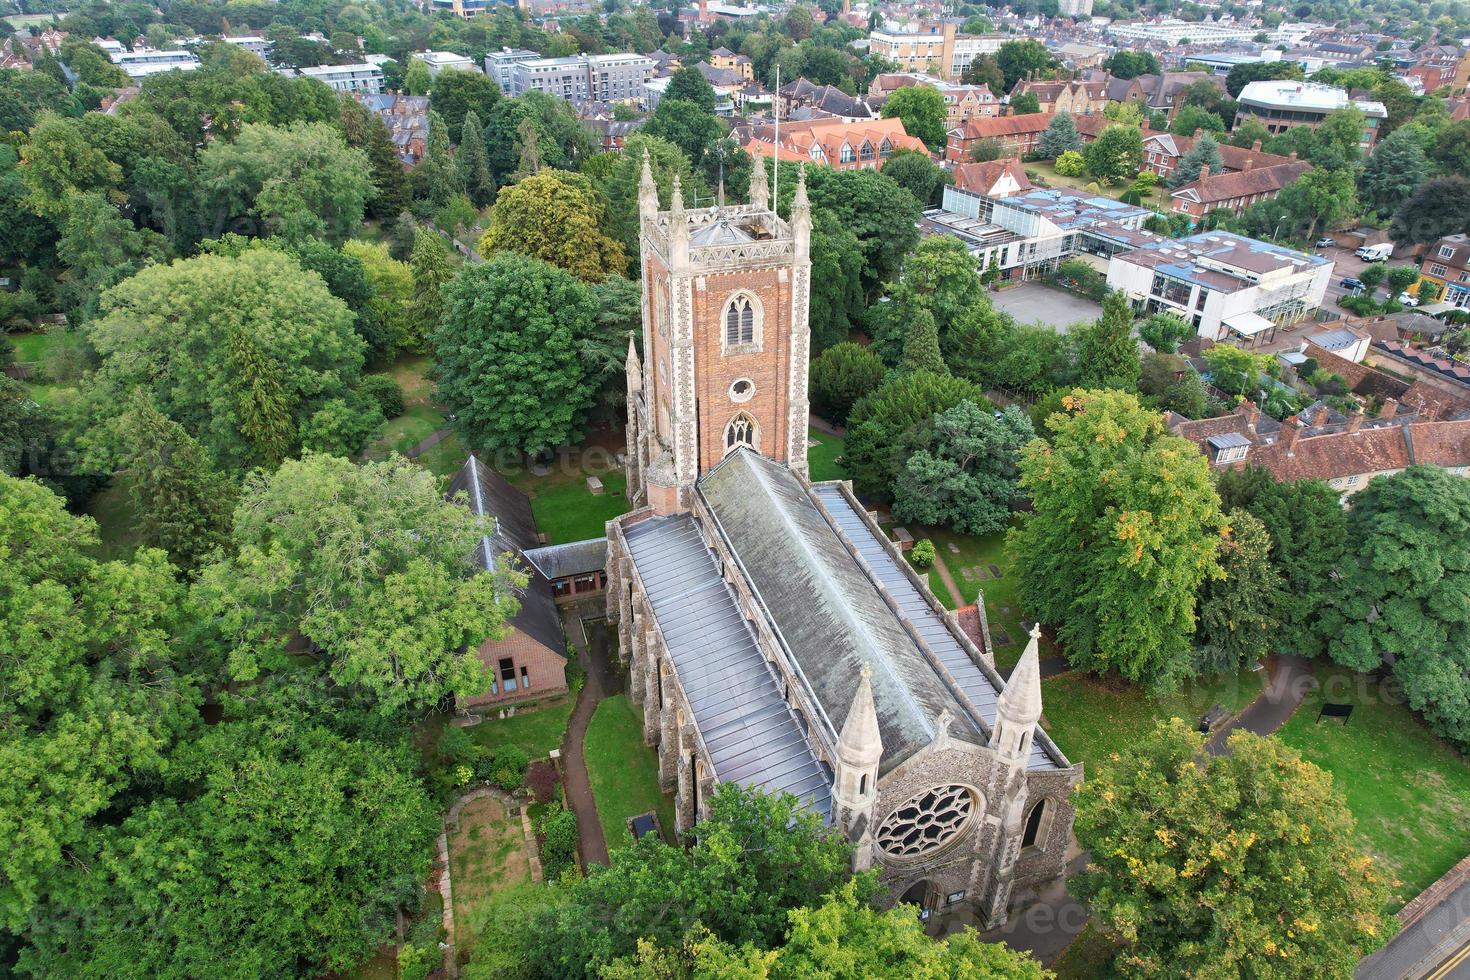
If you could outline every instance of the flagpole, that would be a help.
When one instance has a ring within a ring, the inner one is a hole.
[[[778,213],[779,203],[779,109],[780,73],[779,62],[776,66],[776,89],[773,100],[774,129],[772,157],[773,163],[773,189],[771,207],[772,211]]]

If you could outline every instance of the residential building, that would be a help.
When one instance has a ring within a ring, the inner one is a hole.
[[[953,169],[953,187],[992,199],[1007,197],[1029,190],[1032,186],[1021,161],[1016,158],[1002,158],[997,160],[957,164]]]
[[[1248,207],[1258,202],[1275,198],[1282,190],[1312,168],[1306,161],[1292,161],[1274,166],[1252,167],[1241,171],[1212,174],[1208,166],[1202,167],[1198,180],[1176,187],[1171,193],[1171,211],[1186,215],[1196,222],[1212,211],[1224,210],[1238,216]]]
[[[1381,102],[1352,99],[1344,89],[1319,83],[1285,80],[1250,81],[1242,90],[1237,100],[1236,126],[1246,119],[1254,119],[1261,123],[1274,135],[1297,126],[1316,127],[1332,113],[1351,106],[1358,108],[1366,118],[1360,143],[1365,150],[1374,146],[1381,123],[1387,118],[1387,110]]]
[[[382,91],[383,75],[380,65],[360,63],[345,65],[305,67],[298,70],[297,75],[322,81],[335,91],[345,93],[363,92],[369,94],[378,94]]]
[[[771,14],[771,8],[755,3],[745,6],[721,2],[721,0],[699,0],[697,9],[681,9],[679,13],[681,21],[690,21],[701,24],[710,24],[717,20],[752,21],[764,14]]]
[[[514,68],[519,63],[541,59],[540,53],[527,49],[516,49],[503,46],[500,50],[487,53],[484,59],[484,73],[494,81],[503,93],[512,94],[514,81]]]
[[[1202,132],[1198,130],[1194,136],[1181,136],[1166,132],[1151,131],[1145,128],[1143,168],[1164,179],[1171,177],[1177,168],[1180,159],[1192,149]],[[1261,148],[1261,141],[1255,140],[1250,148],[1236,147],[1222,140],[1216,139],[1224,171],[1230,173],[1268,167],[1275,167],[1297,162],[1295,150],[1288,156],[1266,153]],[[1091,131],[1084,134],[1085,141],[1095,138]]]
[[[644,83],[653,77],[655,61],[642,55],[629,53],[594,55],[577,55],[553,58],[525,57],[514,50],[486,55],[486,71],[498,80],[501,76],[507,79],[504,91],[510,96],[518,96],[532,90],[575,103],[589,100],[603,102],[641,102],[644,97]]]
[[[869,52],[897,64],[901,70],[934,74],[946,80],[957,80],[966,68],[981,54],[995,54],[1003,42],[1009,39],[1006,35],[961,35],[952,21],[946,21],[924,32],[904,33],[881,30],[874,30],[869,37]]]
[[[777,93],[781,106],[782,119],[793,118],[799,109],[809,109],[850,122],[877,118],[879,114],[870,101],[860,96],[849,95],[835,86],[815,84],[803,78],[799,78],[782,86]]]
[[[1441,238],[1423,252],[1420,262],[1421,277],[1439,287],[1442,301],[1463,309],[1470,308],[1470,235],[1459,233]]]
[[[1323,480],[1339,492],[1344,504],[1376,476],[1393,474],[1416,464],[1441,466],[1461,476],[1470,471],[1470,420],[1433,421],[1411,413],[1396,413],[1397,402],[1385,403],[1385,413],[1369,420],[1360,409],[1346,416],[1319,403],[1279,423],[1259,411],[1249,400],[1224,417],[1192,421],[1172,416],[1170,430],[1194,443],[1215,467],[1240,469],[1249,466],[1260,466],[1279,481]]]
[[[1189,22],[1174,18],[1163,18],[1155,21],[1115,23],[1106,26],[1107,33],[1117,40],[1152,42],[1169,47],[1177,47],[1187,44],[1192,47],[1216,47],[1236,43],[1252,41],[1263,29],[1247,22]],[[1297,44],[1310,33],[1314,25],[1284,23],[1274,30],[1267,29],[1268,43]]]
[[[1091,18],[1094,6],[1093,0],[1060,0],[1059,7],[1059,15],[1063,17],[1082,18]]]
[[[934,596],[845,483],[810,484],[806,474],[811,209],[800,180],[787,222],[773,211],[763,168],[753,170],[749,205],[686,210],[676,183],[669,211],[660,211],[652,174],[645,168],[640,187],[642,281],[646,284],[642,356],[629,341],[627,485],[634,511],[607,523],[607,620],[616,624],[632,702],[641,708],[645,741],[657,747],[660,784],[675,797],[675,830],[686,831],[708,814],[709,799],[721,781],[789,794],[853,844],[854,869],[874,871],[886,902],[912,902],[924,919],[946,910],[971,914],[989,928],[1002,924],[1017,897],[1051,885],[1063,874],[1074,813],[1070,795],[1083,774],[1042,731],[1037,630],[1006,682],[996,673],[986,630],[978,645]]]
[[[478,70],[473,60],[457,53],[440,51],[423,51],[410,53],[410,59],[424,62],[431,76],[437,76],[442,70],[449,69],[464,71],[474,71]]]
[[[1040,113],[1017,116],[989,117],[973,117],[948,133],[945,158],[953,163],[969,160],[969,152],[976,142],[989,139],[998,140],[1006,156],[1025,156],[1035,152],[1037,142],[1053,117]]]
[[[436,12],[447,12],[462,18],[468,18],[481,14],[492,12],[496,6],[507,0],[432,0],[432,9]]]
[[[1252,344],[1270,339],[1276,327],[1301,321],[1321,306],[1334,266],[1332,260],[1226,232],[1214,231],[1179,239],[1159,239],[1134,250],[1113,256],[1108,266],[1107,285],[1123,293],[1142,313],[1175,313],[1192,323],[1200,337],[1217,342],[1233,336]]]
[[[492,522],[488,533],[475,548],[473,563],[487,572],[511,567],[529,574],[526,586],[520,591],[518,608],[508,621],[506,634],[498,639],[487,639],[476,647],[479,657],[489,673],[488,687],[477,695],[458,698],[458,710],[467,712],[507,703],[541,698],[566,692],[567,645],[560,614],[550,582],[526,556],[540,546],[528,497],[472,455],[449,483],[448,498],[469,507],[473,513]]]
[[[1107,105],[1107,85],[1103,82],[1091,82],[1076,80],[1049,80],[1019,79],[1010,92],[1011,103],[1024,94],[1036,96],[1041,113],[1050,115],[1062,110],[1077,116],[1101,114]]]
[[[877,75],[870,84],[868,95],[881,105],[881,101],[902,88],[920,86],[932,88],[940,93],[945,103],[947,119],[946,130],[960,127],[967,119],[998,116],[1003,108],[1002,100],[985,85],[969,85],[953,83],[922,73],[891,73]]]
[[[399,94],[369,94],[358,92],[353,94],[355,99],[384,122],[404,164],[410,166],[420,161],[425,154],[428,129],[429,96],[415,96]]]
[[[111,61],[120,68],[132,79],[140,79],[174,70],[191,71],[199,67],[201,63],[197,56],[186,50],[161,51],[149,49],[110,53]]]
[[[239,36],[226,36],[221,38],[222,42],[244,49],[264,59],[269,57],[271,43],[266,37],[257,35],[243,35]]]
[[[754,81],[753,63],[749,56],[738,54],[722,46],[710,52],[708,61],[711,66],[717,69],[736,72],[747,82]]]
[[[778,144],[775,124],[759,124],[750,127],[745,137],[744,149],[754,157],[776,157],[781,160],[818,164],[842,170],[879,168],[895,150],[906,149],[929,153],[922,140],[907,134],[901,119],[895,118],[848,122],[838,119],[780,123]]]

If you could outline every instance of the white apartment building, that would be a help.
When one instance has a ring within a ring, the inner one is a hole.
[[[268,57],[271,42],[263,36],[247,35],[240,36],[225,36],[221,38],[222,42],[241,48],[259,56],[264,59]]]
[[[1317,126],[1332,113],[1351,106],[1360,110],[1366,119],[1360,145],[1367,150],[1376,142],[1379,127],[1387,117],[1387,109],[1382,102],[1352,99],[1345,90],[1327,84],[1289,80],[1265,80],[1247,83],[1238,95],[1236,126],[1245,118],[1253,118],[1261,122],[1271,134],[1281,133],[1296,126]]]
[[[200,66],[200,61],[193,53],[183,50],[160,51],[149,49],[133,51],[110,52],[111,61],[122,69],[130,78],[135,80],[174,70],[191,71]]]
[[[489,54],[485,58],[486,71],[507,95],[518,96],[528,91],[537,91],[573,102],[588,100],[615,102],[636,102],[644,99],[644,83],[651,79],[657,66],[652,59],[636,53],[621,53],[544,58],[534,52],[507,49]]]
[[[882,30],[872,32],[869,41],[869,52],[897,64],[902,71],[932,73],[948,81],[956,80],[979,54],[994,54],[1006,40],[1020,39],[999,34],[987,35],[958,35],[954,23],[945,23],[926,32],[904,33]]]
[[[479,71],[473,60],[465,56],[450,52],[436,51],[423,51],[410,54],[410,59],[421,61],[426,65],[431,76],[435,76],[445,68],[463,71]]]
[[[299,76],[314,78],[325,83],[335,91],[345,93],[360,92],[370,94],[378,94],[382,92],[383,74],[380,66],[367,63],[358,63],[348,65],[305,67],[298,71]]]
[[[1170,312],[1189,320],[1202,338],[1219,341],[1232,337],[1250,342],[1266,337],[1275,327],[1300,322],[1321,306],[1335,265],[1331,260],[1225,232],[1214,231],[1179,239],[1161,239],[1111,257],[1106,281],[1110,289],[1122,291],[1142,313]]]
[[[1192,46],[1214,46],[1253,41],[1259,34],[1266,34],[1268,44],[1294,44],[1311,32],[1317,26],[1306,24],[1283,24],[1274,30],[1244,22],[1231,23],[1189,22],[1173,18],[1167,18],[1154,21],[1115,23],[1108,26],[1107,31],[1114,39],[1156,42],[1176,46],[1187,42]]]

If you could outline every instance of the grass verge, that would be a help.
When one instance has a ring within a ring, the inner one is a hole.
[[[599,702],[588,728],[585,747],[588,772],[600,820],[610,852],[634,844],[626,825],[627,818],[653,810],[658,812],[661,825],[666,833],[673,831],[674,817],[672,801],[659,789],[657,752],[644,744],[641,714],[624,693]]]
[[[818,444],[808,449],[809,478],[813,483],[846,479],[846,475],[837,461],[844,450],[844,438],[811,428],[808,433],[809,439]]]

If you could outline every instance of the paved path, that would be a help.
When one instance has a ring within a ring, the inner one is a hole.
[[[616,693],[618,685],[608,662],[607,640],[601,620],[587,623],[585,627],[587,642],[583,642],[582,634],[584,627],[573,620],[568,630],[578,651],[578,659],[584,671],[585,681],[570,719],[563,743],[563,783],[566,802],[576,816],[583,866],[594,863],[609,864],[608,850],[586,767],[584,742],[589,724],[598,703],[610,694]]]
[[[1356,972],[1357,980],[1398,980],[1402,978],[1431,978],[1435,980],[1470,980],[1470,857],[1467,857],[1397,914],[1403,928],[1384,948],[1361,962]]]
[[[428,451],[450,436],[453,432],[452,428],[446,427],[435,431],[420,442],[406,451],[403,455],[409,459],[415,459]]]
[[[845,429],[820,417],[812,412],[809,416],[809,428],[832,435],[840,438],[845,437]]]
[[[1069,858],[1065,875],[1047,885],[1040,893],[1036,901],[1011,915],[1004,926],[985,933],[980,937],[987,942],[1001,942],[1014,949],[1031,953],[1045,965],[1051,966],[1084,928],[1091,917],[1088,909],[1067,891],[1066,880],[1083,872],[1090,858],[1087,851],[1075,851]]]
[[[1264,737],[1273,734],[1281,728],[1296,710],[1307,693],[1314,688],[1316,682],[1310,661],[1297,655],[1273,655],[1268,666],[1271,675],[1266,687],[1236,718],[1212,735],[1206,744],[1206,750],[1213,755],[1225,755],[1228,751],[1228,739],[1233,732],[1243,729]]]

